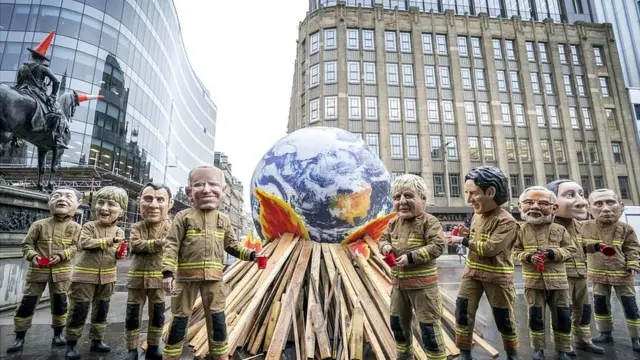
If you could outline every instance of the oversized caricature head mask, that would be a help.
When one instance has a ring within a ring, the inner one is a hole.
[[[153,224],[161,223],[167,218],[168,212],[173,205],[173,201],[171,191],[167,186],[153,183],[147,183],[143,189],[139,199],[139,211],[143,219]]]
[[[577,183],[571,180],[561,179],[550,183],[545,186],[557,196],[557,200],[558,208],[555,216],[559,218],[582,220],[586,219],[588,215],[588,203],[584,196],[583,188]]]
[[[612,224],[618,221],[624,210],[624,205],[620,200],[619,196],[612,190],[608,189],[599,189],[592,192],[589,196],[589,208],[591,215],[595,218],[598,223],[605,224]]]
[[[497,168],[489,166],[482,166],[472,169],[465,177],[465,183],[464,187],[467,203],[473,207],[475,213],[480,214],[488,212],[500,206],[508,200],[508,182],[504,174]]]
[[[74,216],[82,197],[81,193],[72,188],[64,187],[60,187],[51,194],[48,205],[51,215],[61,217]]]
[[[128,202],[128,196],[125,190],[121,188],[113,186],[107,186],[97,191],[94,196],[93,215],[102,225],[109,225],[113,224],[123,215],[127,208]]]
[[[400,218],[405,219],[413,218],[425,212],[426,192],[426,185],[423,179],[419,176],[411,174],[405,174],[395,179],[392,185],[392,196],[394,209]]]

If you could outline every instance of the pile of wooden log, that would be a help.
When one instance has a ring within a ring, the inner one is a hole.
[[[232,352],[241,347],[246,353],[270,359],[280,359],[287,343],[295,345],[296,358],[346,359],[396,359],[395,342],[389,326],[391,282],[389,269],[373,240],[365,240],[372,250],[369,259],[354,253],[347,246],[339,244],[322,244],[303,240],[291,234],[286,234],[278,239],[266,244],[261,253],[270,257],[266,269],[260,271],[255,263],[237,262],[224,272],[224,281],[228,284],[229,292],[226,303],[226,316],[229,346]],[[198,299],[189,322],[187,341],[197,357],[204,358],[208,351],[207,333],[202,305]],[[445,296],[443,322],[449,333],[453,333],[454,318],[451,312],[452,300]],[[417,323],[414,322],[414,354],[417,359],[427,359],[422,347]],[[476,334],[473,339],[493,358],[499,353]],[[445,334],[447,353],[450,357],[458,355],[459,351],[449,335]],[[168,322],[164,330],[168,332]]]

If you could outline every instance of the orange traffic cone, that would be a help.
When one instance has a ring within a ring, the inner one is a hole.
[[[76,102],[78,103],[89,100],[102,99],[105,97],[102,95],[89,95],[81,93],[76,93]]]
[[[42,58],[43,58],[48,61],[50,60],[46,55],[47,52],[53,39],[55,32],[56,31],[51,31],[47,36],[35,49],[27,48],[32,54],[36,54]]]

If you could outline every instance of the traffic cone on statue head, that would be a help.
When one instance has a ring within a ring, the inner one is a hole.
[[[51,31],[43,41],[37,45],[35,49],[27,48],[33,55],[36,55],[48,61],[50,61],[50,60],[46,55],[47,51],[51,44],[55,33],[55,31]]]

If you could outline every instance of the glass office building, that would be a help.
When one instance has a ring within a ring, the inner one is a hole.
[[[172,1],[156,0],[0,0],[0,82],[13,84],[17,68],[28,59],[29,53],[25,48],[35,46],[53,29],[57,33],[47,55],[51,60],[51,68],[61,81],[60,94],[70,90],[104,95],[104,100],[84,102],[77,109],[71,125],[72,139],[62,158],[62,166],[86,165],[99,167],[138,182],[154,181],[165,182],[174,189],[184,185],[189,169],[202,164],[213,163],[216,120],[216,106],[192,69],[183,46],[177,13]],[[22,153],[22,162],[36,165],[36,156],[29,145]]]

